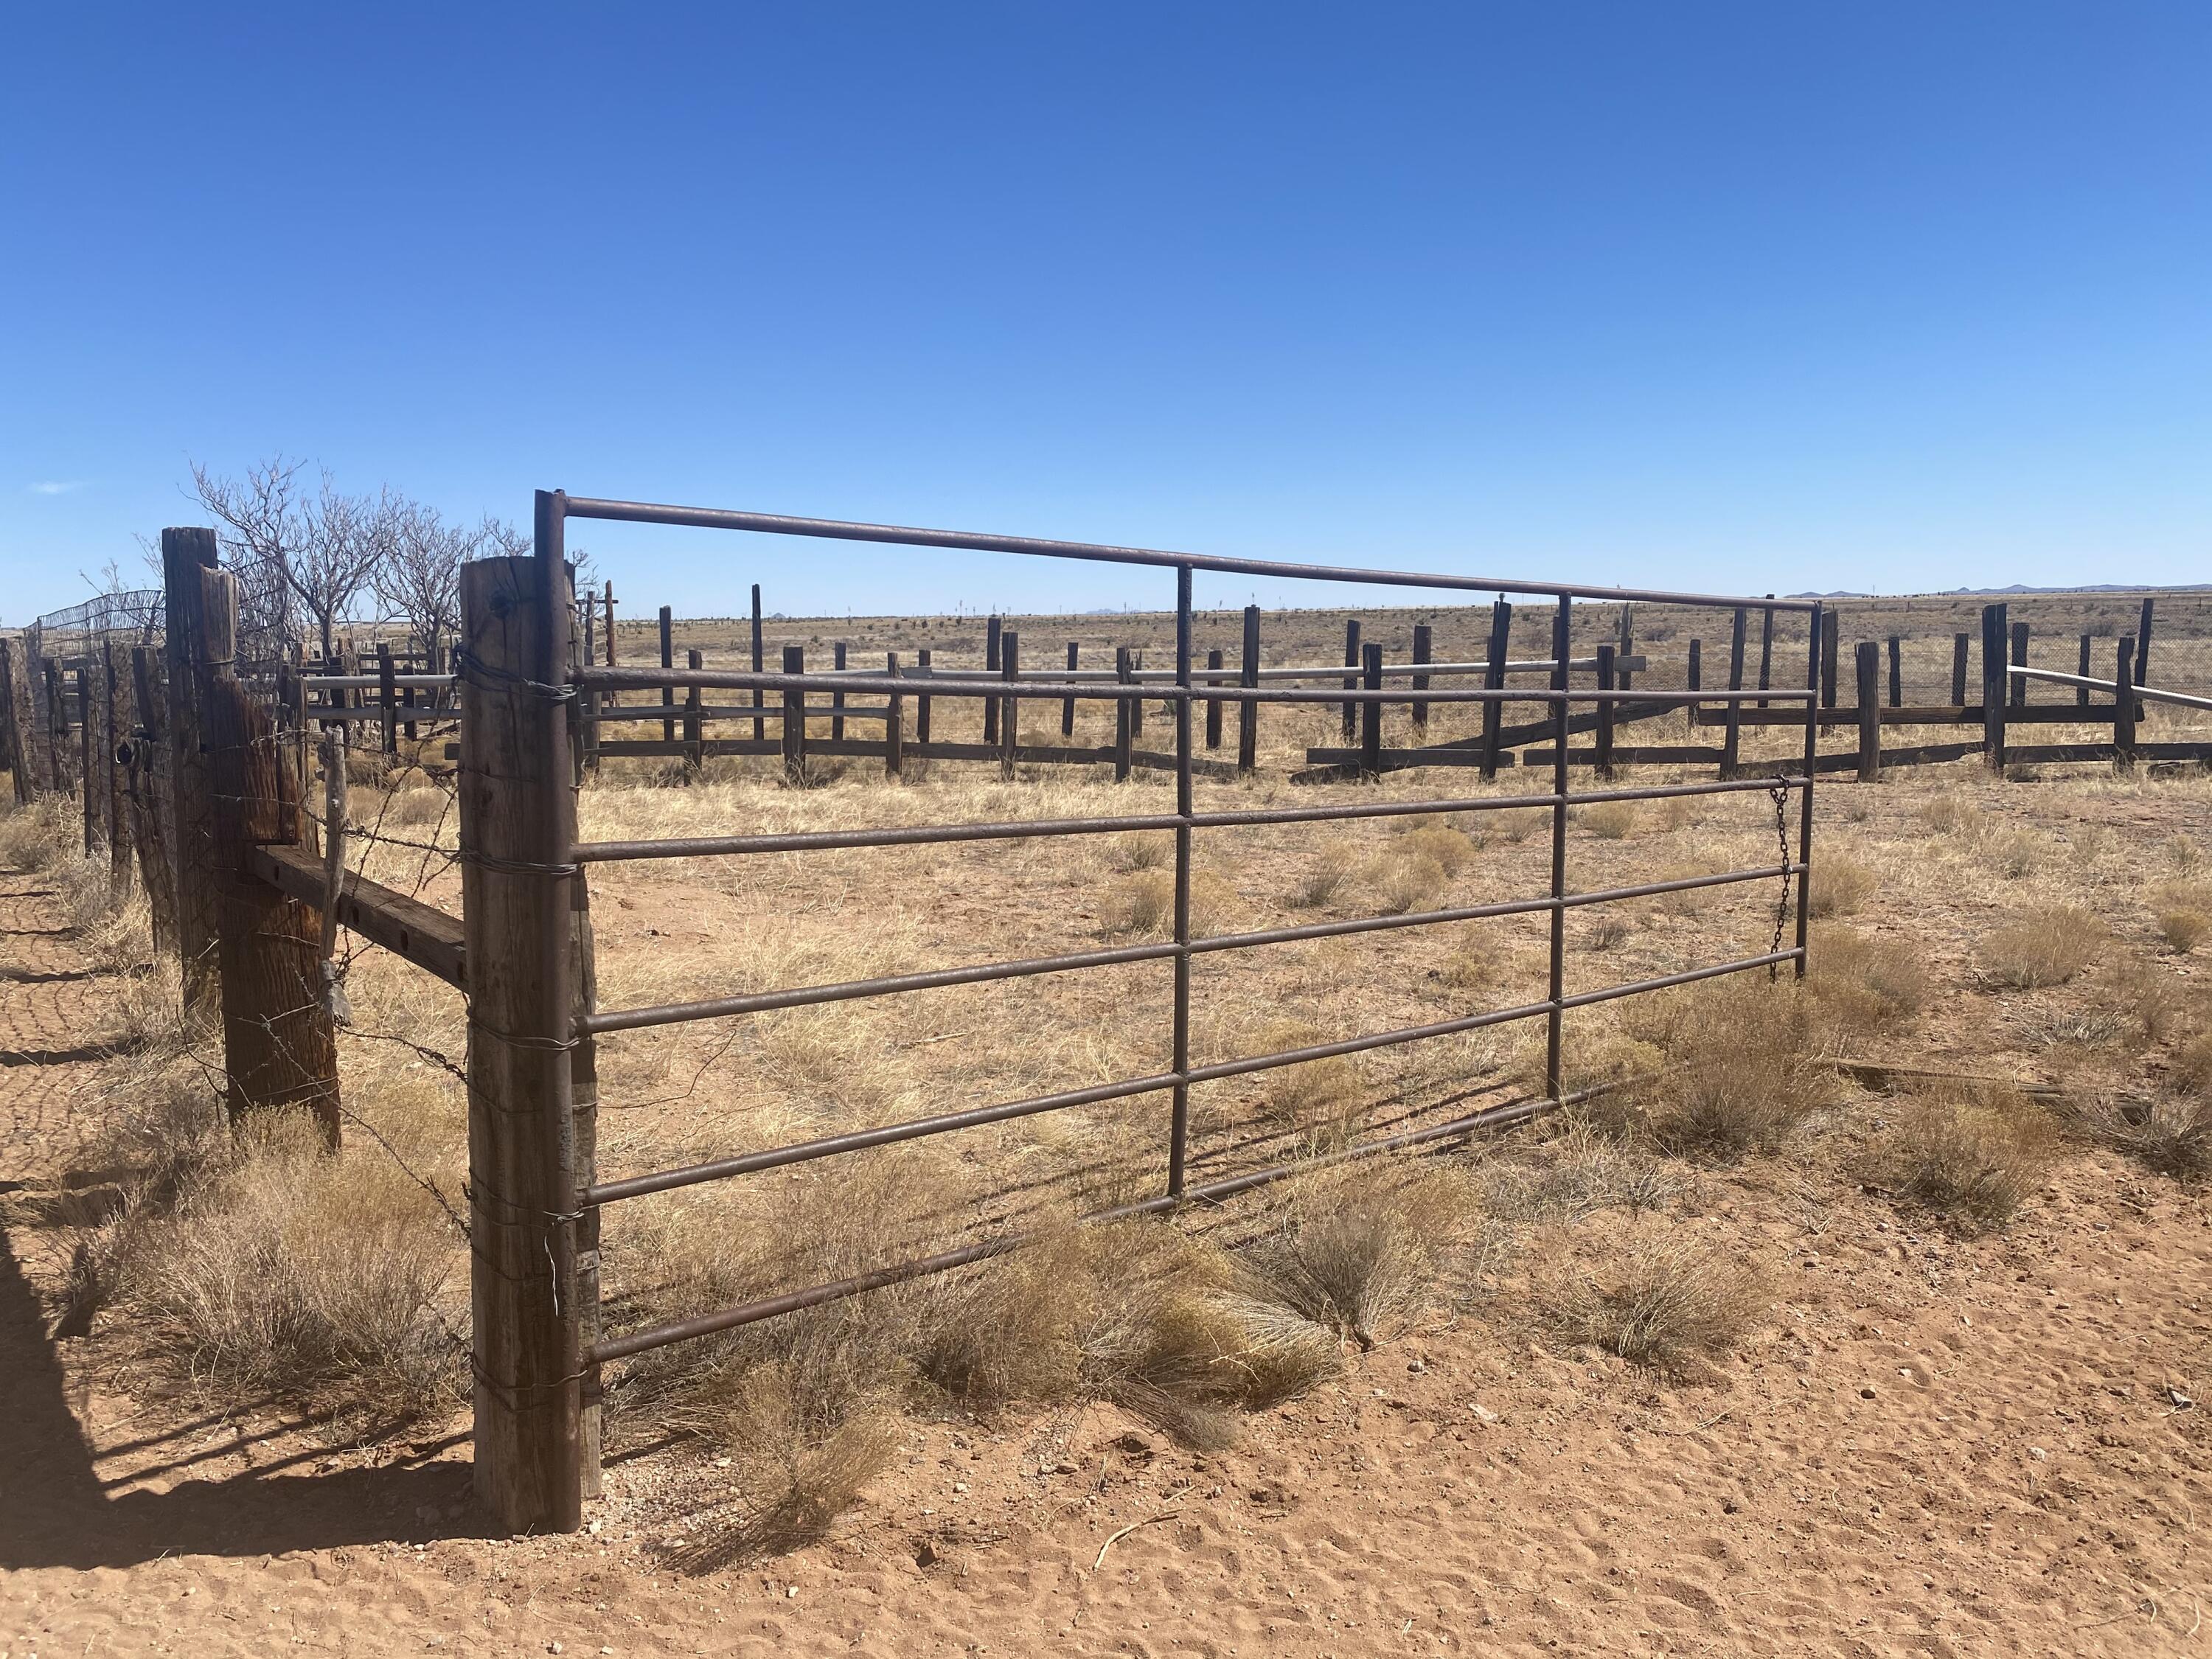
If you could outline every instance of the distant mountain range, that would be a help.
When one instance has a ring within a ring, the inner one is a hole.
[[[1960,588],[1910,593],[1876,594],[1849,590],[1797,592],[1784,596],[1792,599],[1901,599],[2085,593],[2147,593],[2212,592],[2212,583],[2166,585],[2094,584],[2058,586],[2038,586],[2017,583],[2000,587]]]

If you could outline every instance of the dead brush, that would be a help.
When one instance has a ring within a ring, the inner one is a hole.
[[[47,793],[35,798],[29,805],[14,806],[0,816],[0,868],[27,873],[44,871],[75,851],[78,830],[66,797]]]
[[[1676,918],[1696,915],[1711,908],[1720,896],[1719,889],[1707,886],[1680,888],[1656,895],[1656,902],[1663,912]],[[1724,861],[1709,857],[1689,862],[1662,866],[1656,878],[1662,882],[1687,881],[1721,873],[1728,867]]]
[[[1936,1094],[1905,1100],[1867,1157],[1868,1179],[1911,1207],[1931,1212],[1966,1231],[1993,1230],[2008,1223],[2040,1185],[2052,1161],[2059,1136],[2049,1115],[2011,1091],[1984,1091],[1955,1094]]]
[[[1366,1350],[1396,1334],[1429,1303],[1480,1215],[1470,1184],[1459,1171],[1408,1160],[1370,1158],[1285,1183],[1260,1236],[1240,1252],[1241,1260],[1265,1288],[1265,1300],[1281,1304],[1305,1321],[1344,1334]]]
[[[1164,867],[1170,863],[1175,850],[1172,837],[1165,834],[1128,830],[1107,838],[1103,851],[1104,862],[1109,869],[1120,873],[1129,873]]]
[[[1734,1255],[1678,1229],[1646,1226],[1631,1229],[1616,1255],[1590,1272],[1571,1276],[1556,1273],[1538,1291],[1539,1311],[1558,1340],[1569,1346],[1589,1346],[1617,1354],[1630,1363],[1681,1378],[1694,1376],[1740,1346],[1763,1320],[1770,1291],[1765,1278]]]
[[[1279,1066],[1261,1073],[1261,1108],[1267,1117],[1298,1134],[1310,1144],[1327,1147],[1342,1144],[1357,1128],[1364,1110],[1359,1070],[1351,1056],[1335,1055]],[[1278,1021],[1262,1027],[1255,1053],[1280,1053],[1321,1045],[1326,1039],[1316,1028],[1300,1022]]]
[[[1552,811],[1540,806],[1524,806],[1484,811],[1468,814],[1465,828],[1478,846],[1518,844],[1551,828]]]
[[[2103,927],[2091,913],[2075,907],[2055,906],[2027,913],[1987,934],[1982,944],[1980,974],[1985,983],[2003,988],[2032,990],[2065,983],[2077,976],[2096,957],[2102,944]]]
[[[2202,1033],[2191,1037],[2181,1044],[2173,1055],[2170,1068],[2170,1074],[2175,1087],[2199,1095],[2212,1094],[2212,1033]]]
[[[1123,878],[1110,888],[1101,902],[1102,931],[1109,937],[1165,938],[1172,934],[1176,883],[1171,872],[1152,869]],[[1190,889],[1190,928],[1193,938],[1203,938],[1227,925],[1240,908],[1237,894],[1224,879],[1211,872],[1196,872],[1192,876]]]
[[[2158,929],[2169,951],[2178,955],[2191,954],[2212,930],[2212,918],[2198,908],[2160,908],[2156,918]]]
[[[1941,793],[1923,805],[1918,814],[1923,823],[1937,834],[1972,840],[1981,833],[1984,820],[1981,807],[1959,793]]]
[[[1810,915],[1822,920],[1856,915],[1878,885],[1872,871],[1856,859],[1830,852],[1816,860],[1808,877]]]
[[[1677,998],[1658,997],[1636,1013],[1642,1035],[1664,1056],[1665,1068],[1654,1080],[1591,1105],[1591,1119],[1638,1129],[1664,1152],[1708,1163],[1732,1163],[1755,1151],[1771,1151],[1801,1121],[1831,1097],[1827,1075],[1812,1059],[1813,1012],[1790,986],[1738,986]]]
[[[1983,849],[1992,863],[2007,879],[2018,880],[2029,877],[2045,865],[2055,848],[2049,839],[2031,830],[2017,830],[1986,836],[1982,842]]]
[[[1425,858],[1435,863],[1447,877],[1455,876],[1472,860],[1475,848],[1468,836],[1437,822],[1418,826],[1396,839],[1394,851],[1407,858]]]
[[[1379,854],[1368,875],[1378,892],[1381,907],[1386,915],[1401,915],[1432,908],[1448,884],[1449,877],[1443,867],[1424,852],[1404,854],[1393,850]]]
[[[1474,1177],[1482,1210],[1501,1222],[1524,1224],[1577,1220],[1610,1208],[1625,1208],[1633,1216],[1665,1207],[1684,1186],[1678,1170],[1591,1123],[1587,1106],[1566,1113],[1559,1131],[1540,1140],[1518,1137],[1475,1163]]]

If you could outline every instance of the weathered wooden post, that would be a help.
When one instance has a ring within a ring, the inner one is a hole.
[[[216,858],[213,797],[204,739],[200,692],[194,657],[203,632],[201,573],[216,567],[217,538],[211,527],[165,528],[161,539],[165,582],[165,653],[167,660],[169,805],[173,823],[177,942],[188,1009],[211,1014],[221,1006],[216,943],[219,894],[214,878]]]
[[[673,670],[672,629],[671,607],[664,605],[659,608],[658,624],[659,665],[665,671]],[[676,726],[673,715],[663,715],[663,743],[672,744],[676,740]],[[662,682],[660,700],[664,707],[674,702],[676,690],[672,679]]]
[[[1880,646],[1871,640],[1859,642],[1855,649],[1857,695],[1857,775],[1859,782],[1878,782],[1881,772],[1880,742],[1881,726],[1880,685]]]
[[[1903,703],[1901,660],[1901,637],[1893,634],[1887,640],[1888,674],[1888,707],[1901,708]]]
[[[161,688],[153,673],[149,651],[139,646],[131,652],[132,694],[135,718],[131,733],[128,792],[131,799],[132,830],[141,879],[148,897],[152,938],[157,953],[174,948],[177,941],[176,875],[162,811],[163,736],[166,724]]]
[[[574,1109],[579,985],[574,847],[575,793],[564,689],[571,620],[558,501],[542,493],[537,499],[537,556],[472,561],[461,569],[463,651],[457,653],[465,738],[458,782],[469,1000],[470,1178],[475,1490],[499,1527],[509,1532],[574,1530],[580,1523],[585,1469],[583,1291],[578,1255],[578,1194],[582,1180]]]
[[[1990,770],[2002,773],[2005,765],[2006,732],[2008,631],[2005,605],[2000,602],[1984,606],[1982,615],[1982,679],[1984,763]]]
[[[104,741],[101,772],[106,788],[106,836],[109,849],[111,892],[119,899],[130,886],[133,842],[127,831],[128,811],[125,801],[121,760],[123,732],[118,707],[119,684],[112,641],[103,636],[101,642],[101,704]]]
[[[2031,626],[2026,620],[2010,624],[2010,660],[2014,665],[2025,667],[2027,663]],[[2028,679],[2023,675],[2007,675],[2009,683],[2008,701],[2011,707],[2025,707],[2027,701]]]
[[[1723,780],[1734,779],[1738,773],[1740,750],[1741,700],[1732,697],[1725,708],[1723,750],[1719,764],[1719,777]],[[1739,606],[1733,611],[1728,690],[1739,693],[1743,688],[1747,626],[1747,608]]]
[[[1379,698],[1369,698],[1355,705],[1361,712],[1360,757],[1359,769],[1362,777],[1372,781],[1381,776],[1383,724],[1383,705]],[[1367,644],[1362,649],[1363,685],[1369,691],[1379,691],[1382,685],[1382,650],[1379,644]]]
[[[1259,606],[1254,604],[1244,610],[1240,658],[1239,684],[1248,690],[1258,689],[1261,652],[1260,628],[1261,614]],[[1260,709],[1256,701],[1247,699],[1239,702],[1238,750],[1238,769],[1248,775],[1256,770],[1256,746]]]
[[[1342,689],[1348,692],[1358,688],[1357,671],[1361,667],[1361,624],[1356,617],[1346,620],[1344,665],[1349,672],[1343,681]],[[1354,701],[1346,701],[1341,708],[1342,738],[1346,743],[1352,742],[1356,736],[1358,703]]]
[[[1495,691],[1504,689],[1511,621],[1511,605],[1501,594],[1493,605],[1483,684],[1486,689]],[[1492,698],[1482,704],[1482,757],[1479,775],[1485,782],[1495,781],[1500,757],[1501,726],[1504,704]]]
[[[1625,601],[1621,608],[1619,643],[1620,659],[1626,659],[1633,655],[1633,603]],[[1623,667],[1618,673],[1618,688],[1625,692],[1632,688],[1632,672]]]
[[[1412,661],[1417,667],[1432,661],[1432,629],[1431,624],[1420,623],[1414,626],[1413,635]],[[1418,698],[1411,705],[1411,721],[1418,732],[1425,736],[1429,720],[1429,703]],[[1417,693],[1429,690],[1431,677],[1424,673],[1417,673],[1413,677],[1412,688]]]
[[[783,694],[783,781],[797,787],[806,782],[806,692],[786,685]],[[806,647],[802,645],[787,645],[783,647],[783,672],[787,674],[804,674],[806,671]]]
[[[1772,650],[1776,613],[1773,605],[1762,606],[1759,658],[1758,675],[1758,689],[1763,692],[1771,688]],[[1763,709],[1770,707],[1770,700],[1763,696],[1758,700],[1758,707]]]
[[[1702,690],[1702,641],[1693,636],[1688,642],[1687,659],[1686,669],[1686,690],[1692,691]],[[1697,724],[1697,705],[1691,705],[1692,726]]]
[[[2142,601],[2135,655],[2135,685],[2146,684],[2154,619],[2154,599],[2147,595]]]
[[[1000,656],[1002,678],[1010,690],[1004,698],[1001,709],[1000,762],[1002,780],[1012,781],[1014,775],[1018,741],[1018,702],[1011,690],[1018,679],[1018,635],[1017,630],[1005,629],[1001,636]]]
[[[931,718],[932,699],[925,693],[918,693],[916,698],[916,716],[915,736],[918,744],[926,746],[931,741]],[[926,683],[932,672],[932,650],[927,647],[917,649],[917,665],[921,676]]]
[[[1614,775],[1615,705],[1610,698],[1601,696],[1596,706],[1595,769],[1598,777],[1609,780]],[[1601,694],[1613,690],[1616,679],[1616,653],[1614,645],[1606,643],[1596,646],[1596,684]]]
[[[2136,700],[2133,695],[2136,641],[2131,636],[2123,635],[2118,639],[2115,690],[2113,737],[2117,767],[2123,771],[2131,770],[2135,763]]]
[[[1114,750],[1115,780],[1117,783],[1127,782],[1131,771],[1133,729],[1137,706],[1134,699],[1125,696],[1115,699],[1115,732]],[[1126,687],[1134,683],[1129,647],[1116,647],[1115,673],[1117,683]]]
[[[702,687],[695,683],[685,688],[684,740],[685,745],[684,765],[688,778],[696,781],[703,769],[703,725]],[[687,651],[687,667],[696,672],[703,667],[702,652],[695,648]]]
[[[231,572],[202,568],[197,635],[191,643],[211,806],[220,989],[229,1114],[234,1121],[256,1110],[304,1106],[313,1112],[331,1147],[340,1142],[340,1115],[334,1022],[320,994],[320,913],[263,881],[247,867],[256,847],[298,845],[301,839],[301,784],[266,704],[246,691],[235,673],[238,580]]]
[[[903,696],[894,690],[888,696],[885,725],[885,774],[888,778],[896,781],[902,779],[903,773]],[[900,664],[897,652],[889,652],[886,658],[886,673],[894,679],[900,678]]]
[[[1205,740],[1207,750],[1217,750],[1221,746],[1223,728],[1223,704],[1218,697],[1207,700],[1205,719]],[[1225,656],[1221,649],[1209,650],[1206,666],[1208,670],[1207,685],[1211,688],[1218,685],[1218,675],[1224,668]]]
[[[380,720],[380,750],[388,761],[398,754],[398,702],[395,665],[389,642],[379,641],[376,647]]]
[[[845,722],[842,712],[846,706],[846,695],[842,689],[831,693],[832,716],[830,734],[832,741],[842,742],[845,736]],[[848,648],[846,641],[839,641],[833,645],[833,668],[842,673],[848,666]]]
[[[1820,701],[1823,710],[1833,711],[1838,707],[1840,617],[1838,611],[1824,609],[1820,614]],[[1832,720],[1823,724],[1824,732],[1832,725]]]
[[[1950,702],[1954,708],[1966,705],[1969,654],[1969,634],[1959,632],[1954,635]]]
[[[95,757],[97,720],[94,714],[89,665],[81,661],[76,673],[76,689],[79,717],[79,790],[82,823],[83,855],[89,860],[95,848],[101,792]]]
[[[0,724],[4,726],[15,799],[19,805],[28,805],[35,793],[35,781],[28,742],[15,691],[13,651],[9,641],[0,638]]]
[[[1000,674],[1003,621],[1000,617],[994,615],[986,618],[986,675]],[[999,703],[995,697],[987,696],[982,699],[982,742],[988,745],[998,742]]]
[[[2092,662],[2092,635],[2084,632],[2079,636],[2077,676],[2085,679],[2090,677]],[[2085,708],[2091,705],[2090,688],[2083,684],[2075,689],[2076,707]]]
[[[764,661],[761,586],[757,583],[750,586],[750,671],[757,675],[763,673]],[[757,713],[753,719],[753,738],[757,743],[764,740],[764,720]],[[756,685],[752,691],[751,705],[757,711],[764,706],[764,689]]]

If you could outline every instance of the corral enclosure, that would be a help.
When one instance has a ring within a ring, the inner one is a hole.
[[[349,866],[364,878],[347,921],[391,945],[399,895],[510,933],[465,940],[470,974],[472,1109],[538,1135],[544,1158],[517,1184],[518,1145],[471,1154],[477,1247],[510,1232],[509,1284],[537,1305],[491,1310],[541,1364],[489,1387],[535,1487],[487,1490],[504,1516],[562,1524],[597,1464],[586,1372],[605,1364],[617,1436],[628,1362],[659,1346],[982,1257],[1076,1216],[1192,1207],[1191,1225],[1237,1227],[1237,1210],[1212,1208],[1252,1182],[1354,1153],[1460,1137],[1628,1079],[1643,1058],[1600,1015],[1618,995],[1744,969],[1795,972],[1806,943],[1807,760],[1850,755],[1850,708],[1821,718],[1811,607],[1758,601],[1538,604],[1512,616],[1510,685],[1438,673],[1420,696],[1401,679],[1424,625],[1434,664],[1480,664],[1498,648],[1489,608],[1363,612],[1356,691],[1340,683],[1346,612],[1269,612],[1256,667],[1315,667],[1316,678],[1267,688],[1053,678],[1071,639],[1083,670],[1124,648],[1196,678],[1215,649],[1242,670],[1245,619],[1191,606],[1180,653],[1176,615],[1008,620],[1021,679],[988,681],[985,629],[935,619],[763,623],[763,645],[787,672],[753,677],[747,633],[710,623],[617,632],[614,665],[584,666],[585,618],[554,602],[559,508],[541,504],[541,558],[477,568],[457,737],[440,702],[402,739],[398,712],[279,698],[262,750],[286,751],[288,719],[351,734]],[[654,1273],[673,1237],[760,1235],[857,1195],[866,1203],[795,1279],[733,1282],[719,1306],[672,1305]],[[417,1053],[459,1051],[462,1000],[423,974],[422,941],[354,961],[356,992]],[[1658,692],[1669,705],[1631,730],[1714,754],[1711,726],[1733,706],[1744,720],[1735,757],[1595,776],[1601,710]],[[1899,635],[1905,695],[1979,721],[1957,698],[1955,639],[1973,605],[1867,614]],[[1407,745],[1479,737],[1487,707],[1509,722],[1582,721],[1567,746],[1519,737],[1498,771],[1402,764]],[[2203,607],[2161,600],[2155,679],[2198,684]],[[524,1401],[545,1388],[573,1389],[566,1474],[547,1482]],[[2075,716],[2078,690],[2027,681],[2021,701],[2104,743],[2115,714]],[[2199,741],[2191,714],[2149,705],[2146,739]],[[2108,617],[2058,611],[2100,640],[2142,616],[2132,599]],[[590,933],[569,967],[571,896],[588,888]],[[875,661],[927,650],[931,678],[891,678]],[[974,752],[933,758],[920,745],[924,698],[942,741]],[[1249,770],[1236,764],[1243,708],[1261,711]],[[270,877],[298,902],[308,890],[298,862]],[[894,726],[917,745],[887,783]],[[1218,750],[1207,727],[1213,690],[1226,707]],[[841,642],[851,674],[820,676]],[[559,618],[540,638],[513,617]],[[1358,765],[1370,744],[1401,764]]]

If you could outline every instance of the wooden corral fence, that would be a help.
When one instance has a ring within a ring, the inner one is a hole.
[[[213,531],[165,531],[162,647],[77,668],[77,727],[31,719],[21,665],[0,658],[5,737],[21,789],[81,788],[88,816],[170,884],[163,927],[196,998],[221,1012],[231,1109],[296,1106],[340,1133],[330,933],[342,924],[466,995],[476,1484],[499,1524],[514,1531],[575,1528],[599,1478],[599,1370],[629,1356],[984,1260],[1025,1243],[1007,1232],[836,1282],[803,1286],[681,1322],[610,1335],[599,1328],[599,1249],[603,1212],[638,1196],[1078,1107],[1151,1097],[1167,1103],[1159,1192],[1088,1219],[1163,1213],[1229,1197],[1326,1162],[1370,1156],[1517,1121],[1567,1103],[1560,1055],[1571,1010],[1726,975],[1805,970],[1814,782],[1822,725],[1843,722],[1821,670],[1834,651],[1823,605],[1340,568],[539,495],[533,554],[465,565],[458,638],[374,657],[240,665],[236,578],[217,568]],[[599,1006],[588,876],[593,864],[1149,831],[1174,837],[1172,925],[1165,939],[845,982],[792,986],[647,1007]],[[1173,977],[1166,1071],[933,1115],[670,1170],[603,1174],[598,1167],[598,1041],[614,1033],[945,988],[1157,962]],[[751,666],[678,665],[664,615],[659,661],[624,665],[575,593],[563,549],[571,518],[1121,563],[1174,574],[1173,664],[1145,670],[1125,647],[1110,669],[1024,668],[1017,630],[993,628],[995,661],[983,668],[810,666],[794,646],[769,671],[754,590]],[[911,755],[1017,763],[1084,759],[1172,774],[1173,810],[1088,817],[595,842],[578,838],[577,794],[597,757],[638,752],[771,754],[802,771],[811,753],[873,753],[893,775]],[[1548,922],[1547,989],[1540,1000],[1310,1046],[1193,1063],[1193,964],[1206,957],[1287,943],[1522,915]],[[1549,878],[1541,890],[1492,902],[1206,936],[1193,930],[1192,837],[1202,830],[1535,808],[1549,819]],[[1189,1092],[1211,1081],[1534,1020],[1547,1034],[1543,1095],[1211,1182],[1188,1178]],[[1193,584],[1200,574],[1500,594],[1480,661],[1435,661],[1427,634],[1400,665],[1349,627],[1343,665],[1262,669],[1257,611],[1245,612],[1242,663],[1194,660]],[[367,725],[384,748],[412,714],[455,729],[462,915],[453,916],[343,869],[343,750],[325,749],[327,834],[319,847],[307,799],[315,732]],[[1570,880],[1568,815],[1583,805],[1744,793],[1772,797],[1778,856],[1760,866],[1584,891]],[[1761,882],[1778,890],[1769,949],[1658,976],[1566,992],[1570,911],[1691,889]],[[1354,741],[1305,757],[1316,781],[1425,764],[1535,769],[1530,790],[1419,799],[1316,792],[1305,805],[1198,811],[1196,780],[1254,769],[1262,708],[1328,708]],[[1576,605],[1684,605],[1727,619],[1729,684],[1653,689],[1628,641],[1572,655]],[[1614,741],[1620,725],[1678,711],[1723,723],[1715,778],[1624,787],[1603,774],[1650,757]],[[1066,733],[1080,703],[1110,706],[1115,741],[1100,754],[1022,742],[1024,709],[1055,712]],[[1418,731],[1431,706],[1480,710],[1473,743],[1398,750],[1382,743],[1384,711],[1402,707]],[[1755,685],[1745,685],[1751,616],[1807,618],[1802,678],[1777,686],[1768,623]],[[1551,605],[1548,656],[1511,659],[1508,594],[1535,594]],[[1748,719],[1793,727],[1796,757],[1749,776],[1734,743]],[[2013,723],[2008,651],[1996,650],[1983,703],[1943,710],[1964,717]],[[2076,688],[2112,696],[2116,752],[2136,705],[2137,657],[2124,646],[2114,680]],[[933,704],[981,714],[981,741],[945,743],[930,730]],[[1869,645],[1857,649],[1859,729],[1878,732]],[[70,702],[60,665],[41,659],[29,678],[47,682],[46,711]],[[662,737],[617,745],[599,726],[660,721]],[[1237,717],[1237,762],[1208,762],[1227,709]],[[1165,746],[1139,746],[1145,704],[1165,708]],[[1573,787],[1575,767],[1598,768],[1597,788]],[[840,721],[880,727],[879,738],[842,735]],[[1988,637],[2010,643],[1997,606]],[[752,735],[710,738],[714,720]]]

